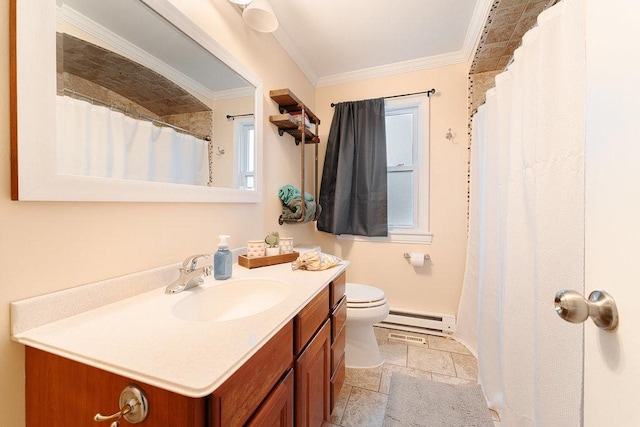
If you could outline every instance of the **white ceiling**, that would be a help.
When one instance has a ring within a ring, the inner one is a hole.
[[[269,0],[280,23],[274,35],[314,85],[323,86],[462,62],[470,60],[486,19],[492,0],[319,0],[313,1],[291,0]]]

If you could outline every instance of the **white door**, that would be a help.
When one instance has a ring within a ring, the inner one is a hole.
[[[605,290],[616,300],[619,313],[619,326],[613,333],[599,330],[589,319],[585,324],[584,397],[584,426],[640,426],[640,160],[640,6],[640,2],[629,0],[586,0],[587,58],[586,162],[585,283],[586,296],[593,290]]]

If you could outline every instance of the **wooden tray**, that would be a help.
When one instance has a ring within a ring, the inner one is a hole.
[[[295,261],[299,256],[299,252],[293,252],[289,254],[283,254],[271,256],[266,256],[255,258],[249,258],[245,255],[238,255],[238,263],[239,265],[250,269],[280,264]]]

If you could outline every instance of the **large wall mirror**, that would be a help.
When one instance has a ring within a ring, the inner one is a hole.
[[[167,0],[48,0],[44,2],[24,2],[12,0],[12,35],[12,123],[12,198],[19,200],[242,202],[261,201],[262,115],[262,82],[206,33],[181,13]]]

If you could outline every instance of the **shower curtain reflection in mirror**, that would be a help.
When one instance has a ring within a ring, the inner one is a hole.
[[[56,114],[59,125],[57,129],[58,153],[58,174],[151,181],[182,184],[210,185],[208,142],[167,127],[158,127],[150,122],[136,119],[105,107],[65,96],[57,96]]]

